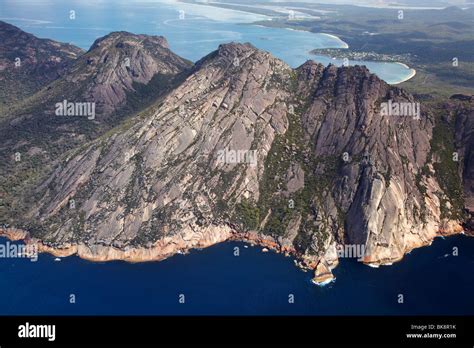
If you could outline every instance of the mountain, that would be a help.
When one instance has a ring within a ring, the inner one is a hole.
[[[337,265],[340,245],[359,246],[365,250],[362,261],[370,265],[388,264],[401,259],[406,252],[429,243],[437,236],[461,232],[465,216],[459,163],[452,160],[455,143],[454,124],[445,119],[439,105],[417,102],[412,95],[381,80],[363,67],[328,67],[309,61],[296,69],[249,44],[229,43],[200,60],[183,80],[158,101],[125,124],[61,158],[51,175],[39,185],[19,195],[24,211],[8,221],[28,233],[32,241],[39,241],[42,249],[60,255],[78,254],[84,258],[94,260],[124,259],[131,261],[158,260],[191,248],[208,246],[229,239],[244,240],[296,255],[302,267],[316,269],[315,280],[321,283],[332,278],[331,269]],[[421,112],[408,116],[391,114],[393,105],[419,107]]]
[[[160,36],[137,35],[125,32],[113,32],[107,36],[97,39],[86,54],[80,56],[74,64],[61,79],[55,81],[35,97],[34,100],[47,100],[43,104],[46,110],[54,110],[54,103],[67,99],[80,102],[95,102],[97,117],[99,122],[125,105],[129,94],[134,98],[140,99],[144,97],[143,86],[147,86],[149,90],[145,92],[155,97],[166,90],[175,77],[191,67],[192,63],[178,56],[171,51],[165,38]]]
[[[463,181],[463,191],[465,199],[465,208],[467,215],[466,224],[469,230],[474,230],[474,133],[474,96],[458,96],[456,102],[450,101],[445,109],[450,110],[450,115],[456,115],[448,120],[455,130],[455,145],[461,164],[459,168]]]
[[[0,21],[0,97],[1,103],[0,108],[5,108],[9,107],[11,103],[31,95],[45,85],[61,76],[70,64],[76,60],[78,56],[84,53],[82,49],[69,44],[62,43],[47,39],[40,39],[6,22]]]
[[[25,59],[22,69],[28,61],[31,72],[24,70],[30,80],[36,80],[38,75],[43,76],[37,80],[38,84],[47,82],[49,74],[56,78],[32,95],[12,103],[0,121],[0,136],[2,140],[0,147],[0,211],[16,212],[21,210],[15,197],[32,185],[36,185],[36,180],[56,165],[56,161],[66,152],[99,137],[111,129],[119,125],[129,117],[135,115],[165,94],[185,77],[192,67],[192,63],[176,55],[169,49],[166,39],[159,36],[137,35],[124,32],[115,32],[95,41],[89,51],[79,55],[65,65],[47,66],[39,61],[37,66]],[[62,44],[36,39],[32,35],[16,30],[16,41],[9,42],[9,31],[0,32],[10,48],[22,42],[28,42],[27,50],[31,56],[53,56],[57,53],[51,49],[50,45],[61,47]],[[68,113],[71,104],[73,113]],[[15,84],[15,90],[21,88]]]
[[[166,39],[160,36],[137,35],[125,32],[113,32],[107,36],[97,39],[88,51],[81,55],[64,70],[61,75],[40,91],[24,101],[10,112],[9,118],[34,114],[44,114],[49,116],[55,113],[56,103],[61,102],[65,99],[72,102],[92,102],[96,104],[96,114],[98,122],[106,123],[110,115],[123,107],[128,107],[127,112],[131,112],[129,99],[142,99],[148,97],[156,98],[160,93],[164,93],[178,75],[191,68],[193,64],[173,53],[169,48]],[[42,67],[38,65],[35,69],[41,72]]]

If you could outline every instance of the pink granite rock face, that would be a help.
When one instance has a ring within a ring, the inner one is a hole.
[[[331,270],[339,263],[338,245],[354,245],[365,252],[357,258],[373,266],[392,263],[414,248],[429,244],[435,236],[462,232],[463,212],[460,177],[465,176],[464,188],[469,208],[469,160],[458,173],[456,166],[446,160],[448,153],[457,147],[465,160],[470,156],[470,109],[463,100],[464,111],[452,106],[453,119],[443,119],[437,106],[420,103],[405,91],[387,84],[361,66],[336,68],[309,61],[295,70],[275,57],[248,44],[232,43],[223,45],[188,69],[188,63],[170,52],[164,38],[120,33],[111,34],[96,41],[89,52],[80,57],[62,81],[75,83],[85,98],[97,101],[103,116],[113,112],[127,101],[126,94],[134,91],[135,83],[148,84],[158,73],[172,75],[187,73],[147,108],[101,137],[81,142],[82,147],[57,160],[48,175],[34,188],[25,189],[25,197],[32,197],[18,226],[28,231],[33,239],[41,242],[43,250],[77,254],[92,260],[125,259],[134,261],[160,259],[190,248],[207,246],[230,239],[247,240],[275,250],[298,255],[300,266],[315,269],[317,283],[332,280]],[[416,115],[385,114],[383,110],[386,105],[417,106],[420,112]]]

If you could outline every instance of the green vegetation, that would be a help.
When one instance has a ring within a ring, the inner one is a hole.
[[[431,150],[427,157],[427,161],[425,165],[415,177],[415,183],[424,198],[426,195],[427,189],[423,183],[422,178],[434,175],[443,192],[436,193],[440,200],[441,218],[464,220],[465,216],[464,207],[464,198],[461,178],[459,174],[459,162],[454,160],[455,147],[454,140],[454,128],[453,121],[448,121],[449,117],[438,111],[435,114],[435,124],[431,141]],[[423,199],[421,210],[419,214],[423,222],[426,222],[426,206]],[[433,165],[434,173],[429,170],[429,164]],[[448,209],[448,201],[452,207]],[[435,106],[434,109],[441,109]]]
[[[0,223],[11,223],[12,216],[15,222],[39,199],[34,197],[37,188],[51,173],[58,164],[65,163],[66,158],[75,156],[94,146],[107,147],[111,136],[130,128],[140,119],[154,112],[159,101],[168,90],[178,85],[187,75],[187,72],[174,76],[156,74],[148,85],[134,84],[135,93],[128,93],[125,105],[109,116],[103,117],[99,114],[93,122],[83,117],[54,117],[54,105],[59,100],[81,100],[85,87],[92,83],[90,79],[73,86],[60,78],[33,95],[8,106],[8,112],[0,121],[0,136],[4,145],[0,152]],[[21,153],[21,161],[15,162],[13,158],[15,152]],[[10,121],[16,117],[17,121],[14,127],[10,126]],[[34,154],[30,154],[32,149],[36,150]]]
[[[259,225],[260,217],[260,212],[259,208],[255,204],[255,203],[250,201],[246,199],[242,199],[242,201],[236,205],[236,209],[237,221],[243,225],[246,230],[257,230]]]
[[[453,125],[445,121],[440,114],[438,115],[435,126],[433,130],[433,137],[431,143],[432,150],[430,159],[433,163],[436,178],[446,196],[440,194],[441,204],[441,218],[459,219],[462,220],[464,217],[464,206],[462,182],[459,173],[459,162],[453,159],[453,155],[455,151],[454,138],[454,132]],[[452,206],[449,210],[445,204],[449,201]],[[435,162],[433,154],[436,154],[437,159]]]
[[[133,92],[128,92],[126,102],[119,112],[120,114],[120,118],[124,118],[129,115],[146,108],[155,103],[157,99],[167,92],[179,85],[188,75],[188,71],[184,71],[183,73],[176,75],[171,75],[156,73],[148,84],[142,84],[135,82],[132,84]]]
[[[310,100],[304,100],[296,93],[297,75],[290,75],[289,88],[294,97],[293,112],[288,112],[288,129],[285,134],[276,136],[265,162],[265,172],[260,182],[260,196],[257,205],[261,218],[265,217],[270,213],[264,227],[261,232],[275,237],[283,236],[289,224],[297,215],[301,215],[302,221],[295,243],[300,250],[315,254],[322,250],[324,242],[330,235],[330,223],[326,217],[321,221],[316,222],[316,215],[324,214],[322,208],[327,196],[333,186],[336,175],[342,164],[342,159],[336,156],[320,157],[315,157],[304,137],[304,132],[301,122],[301,117],[310,104]],[[291,166],[295,167],[300,166],[304,173],[304,187],[287,196],[286,191],[287,174]],[[340,212],[339,217],[344,220],[344,214]]]
[[[416,66],[417,74],[411,79],[397,86],[404,88],[409,92],[416,95],[420,98],[429,95],[436,98],[447,98],[454,94],[474,95],[474,62],[460,62],[459,67],[455,67],[449,62],[440,64],[429,64]]]
[[[286,176],[291,165],[300,162],[302,158],[302,146],[303,134],[299,118],[296,114],[299,110],[295,107],[294,114],[288,113],[289,126],[287,132],[283,135],[276,135],[269,153],[266,158],[264,175],[260,183],[260,196],[258,204],[262,216],[266,216],[270,210],[271,214],[264,229],[263,233],[275,236],[281,236],[285,231],[291,219],[298,210],[298,205],[295,198],[291,197],[295,202],[295,209],[289,207],[289,198],[285,199],[282,194],[286,187]]]

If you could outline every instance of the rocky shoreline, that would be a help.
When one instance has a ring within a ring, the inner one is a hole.
[[[47,253],[57,257],[66,257],[75,255],[85,260],[93,262],[124,261],[134,263],[160,261],[180,253],[186,253],[192,249],[202,249],[220,243],[228,241],[237,241],[264,248],[295,258],[295,265],[301,269],[314,271],[313,284],[324,285],[335,279],[332,271],[339,263],[338,258],[332,259],[321,257],[303,255],[287,243],[282,243],[269,236],[264,236],[254,232],[237,232],[226,226],[214,226],[205,230],[200,234],[201,238],[188,240],[167,237],[155,243],[154,247],[128,248],[120,249],[112,246],[96,245],[89,246],[85,244],[66,244],[61,247],[51,247],[36,239],[30,237],[28,232],[20,229],[10,228],[0,228],[0,237],[4,237],[12,241],[23,241],[27,244],[36,244],[40,253]],[[453,225],[451,229],[435,233],[431,239],[408,245],[405,249],[402,256],[396,258],[378,259],[367,255],[360,261],[368,266],[377,267],[384,265],[389,265],[402,260],[404,255],[415,249],[431,245],[435,237],[442,237],[451,236],[463,233],[474,238],[472,231],[466,231]]]

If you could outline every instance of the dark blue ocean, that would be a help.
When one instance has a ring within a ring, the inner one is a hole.
[[[348,259],[342,261],[335,271],[336,281],[324,287],[315,286],[311,281],[312,274],[298,269],[291,258],[271,252],[263,253],[260,247],[245,247],[243,243],[227,242],[202,250],[195,250],[187,255],[177,255],[161,262],[132,264],[123,262],[93,263],[74,257],[65,258],[56,263],[51,255],[41,254],[36,263],[26,259],[0,259],[0,315],[36,314],[65,315],[268,315],[447,315],[474,313],[474,238],[457,236],[444,239],[436,239],[432,246],[414,250],[399,263],[375,269]],[[233,256],[236,245],[240,251],[240,256]],[[404,296],[404,304],[398,303],[399,294]],[[452,256],[454,246],[458,249],[458,256]],[[75,295],[75,303],[70,303],[71,294]],[[290,295],[294,297],[294,303],[289,303]]]

